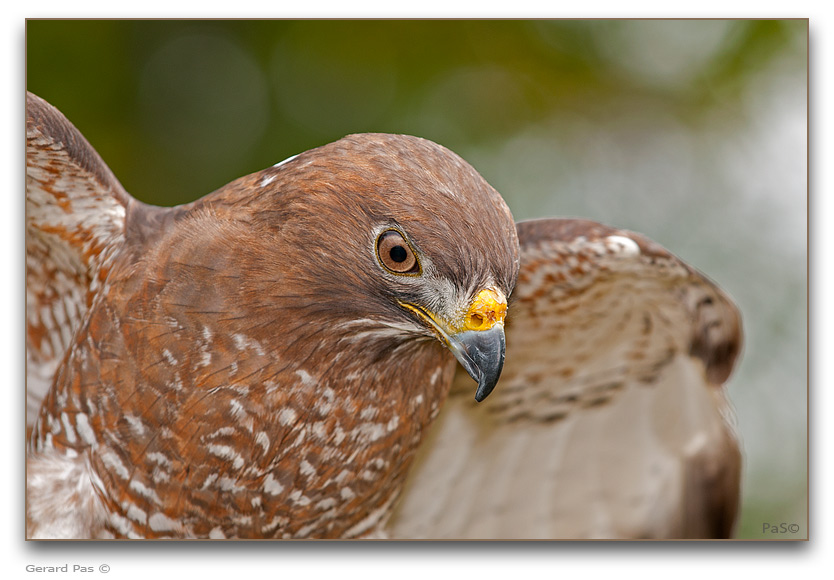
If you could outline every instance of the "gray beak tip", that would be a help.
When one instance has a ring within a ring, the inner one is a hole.
[[[453,346],[451,350],[466,371],[478,384],[475,396],[476,401],[481,402],[493,391],[499,379],[504,365],[505,349],[505,338],[503,326],[497,325],[488,330],[482,331],[466,331],[453,337]]]
[[[479,382],[478,388],[477,388],[475,396],[475,400],[478,402],[482,402],[492,391],[494,389],[495,383],[490,384],[488,383],[483,383]]]

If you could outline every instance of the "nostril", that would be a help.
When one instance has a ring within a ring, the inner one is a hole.
[[[469,315],[468,325],[470,329],[475,330],[479,329],[483,326],[484,322],[484,318],[481,314],[473,313]]]

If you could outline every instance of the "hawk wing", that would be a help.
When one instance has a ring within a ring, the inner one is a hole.
[[[480,405],[472,401],[466,377],[459,375],[450,397],[420,454],[392,522],[392,538],[657,538],[728,537],[732,531],[738,506],[740,453],[723,384],[730,374],[741,345],[741,320],[735,305],[719,288],[658,245],[640,235],[583,220],[547,219],[518,223],[522,265],[508,314],[506,363],[500,382],[491,397]]]
[[[126,208],[132,200],[92,147],[59,111],[37,96],[27,93],[26,203],[27,395],[27,425],[31,425],[60,362],[104,277],[107,267],[124,240],[124,223]]]

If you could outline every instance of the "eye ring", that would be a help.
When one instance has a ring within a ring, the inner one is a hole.
[[[378,260],[383,267],[390,272],[397,275],[420,275],[421,271],[419,262],[412,247],[401,233],[393,228],[384,231],[378,236],[376,246]]]

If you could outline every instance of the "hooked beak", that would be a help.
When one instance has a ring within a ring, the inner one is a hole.
[[[449,337],[448,347],[466,371],[478,384],[475,396],[476,401],[481,402],[491,393],[498,381],[504,364],[505,354],[505,338],[503,324],[481,331],[466,331]]]
[[[401,305],[416,313],[433,328],[465,370],[478,384],[475,396],[476,401],[481,402],[491,393],[497,383],[504,365],[505,349],[504,318],[506,314],[507,303],[503,293],[488,287],[477,294],[470,305],[462,320],[452,328],[445,324],[441,324],[432,314],[417,306],[401,302]]]

